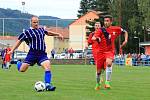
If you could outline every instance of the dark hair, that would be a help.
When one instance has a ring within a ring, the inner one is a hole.
[[[110,15],[106,15],[105,14],[104,19],[107,18],[109,18],[112,22],[113,18],[111,15]]]

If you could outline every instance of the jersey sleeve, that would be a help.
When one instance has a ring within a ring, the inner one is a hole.
[[[48,32],[43,26],[42,29],[46,35],[47,33],[48,35]]]
[[[25,33],[24,32],[22,33],[18,36],[18,40],[23,41],[25,40]]]
[[[114,26],[114,28],[117,33],[116,35],[119,36],[121,33],[121,27],[117,26]]]
[[[127,31],[123,29],[124,28],[119,27],[115,27],[117,31],[117,35],[123,34]]]
[[[125,29],[121,28],[121,33],[123,33],[127,32]]]

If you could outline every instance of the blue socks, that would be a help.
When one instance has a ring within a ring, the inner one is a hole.
[[[45,84],[48,85],[51,83],[51,78],[52,74],[51,76],[51,71],[45,71]]]
[[[17,68],[19,72],[22,64],[22,62],[21,61],[17,61]]]

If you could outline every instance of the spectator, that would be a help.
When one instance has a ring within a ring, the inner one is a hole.
[[[142,53],[141,56],[141,60],[142,64],[145,64],[146,60],[146,55]]]
[[[70,58],[74,59],[73,58],[74,54],[73,56],[74,50],[72,48],[69,50]]]
[[[68,60],[68,48],[66,48],[65,51],[65,56]]]
[[[52,48],[51,55],[54,60],[55,53],[56,53],[54,48],[53,50]]]

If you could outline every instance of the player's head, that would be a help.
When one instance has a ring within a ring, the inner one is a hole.
[[[31,19],[31,27],[35,29],[37,29],[39,24],[39,20],[37,16],[33,16]]]
[[[97,30],[101,27],[101,23],[99,22],[95,22],[94,28],[96,29],[94,30]]]
[[[104,18],[104,25],[106,28],[112,25],[112,23],[113,19],[111,15],[105,15]]]

